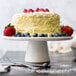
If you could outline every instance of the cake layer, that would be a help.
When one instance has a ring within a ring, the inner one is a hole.
[[[17,32],[26,33],[27,32],[31,34],[32,35],[34,33],[43,34],[41,33],[50,34],[54,34],[58,32],[59,34],[60,32],[60,25],[59,27],[60,23],[60,19],[59,15],[55,13],[45,12],[36,12],[34,13],[23,13],[17,14],[13,17],[12,22],[12,23],[15,27]]]

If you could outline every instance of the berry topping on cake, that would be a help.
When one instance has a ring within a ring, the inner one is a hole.
[[[44,34],[44,37],[48,37],[48,35],[46,34]]]
[[[61,26],[61,32],[63,33],[64,32],[69,36],[71,36],[73,33],[73,29],[69,26]]]
[[[49,12],[49,8],[48,10],[46,7],[45,12]]]
[[[39,34],[35,33],[34,32],[33,37],[37,37],[38,35]]]
[[[26,10],[28,9],[24,9],[23,11],[24,13],[28,13],[33,12],[31,13],[38,12],[49,12],[49,9],[45,8],[47,9],[40,8],[42,9],[36,8],[36,10],[30,9]]]
[[[23,33],[24,37],[30,37],[30,33],[24,33],[24,35]]]
[[[37,36],[39,37],[44,37],[44,34],[40,34],[40,35]]]
[[[33,14],[34,10],[33,9],[30,9],[26,12],[30,13],[31,11]]]
[[[4,34],[4,36],[11,36],[15,35],[16,31],[14,27],[12,27],[14,26],[10,24],[6,26],[3,32]]]
[[[21,33],[19,32],[15,32],[17,33],[13,36],[17,37],[21,37]]]
[[[61,32],[63,32],[65,26],[61,26]]]
[[[62,32],[62,34],[60,35],[64,36],[68,36],[66,32]]]
[[[17,33],[13,36],[18,37],[31,37],[30,34],[31,33],[25,33],[15,32]]]
[[[46,11],[42,8],[37,11],[39,12],[44,12]]]
[[[39,10],[39,8],[36,8],[35,12],[38,12]]]
[[[49,35],[45,34],[41,34],[37,37],[47,37]]]
[[[54,37],[54,35],[52,34],[50,34],[50,37]]]
[[[23,12],[26,13],[27,13],[27,9],[24,9]]]
[[[60,36],[60,33],[57,33],[53,36],[58,37]]]

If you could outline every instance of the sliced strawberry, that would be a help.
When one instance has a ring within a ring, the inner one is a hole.
[[[36,8],[35,12],[38,12],[39,10],[39,8]]]
[[[27,9],[24,9],[23,12],[26,13],[27,13]]]
[[[48,10],[46,7],[45,12],[49,12],[49,8]]]
[[[34,10],[32,9],[30,9],[26,12],[31,13],[29,12],[34,12]]]
[[[46,11],[42,8],[38,10],[38,12],[42,12],[40,11],[44,12]]]

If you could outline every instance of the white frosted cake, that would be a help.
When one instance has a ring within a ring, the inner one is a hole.
[[[44,33],[49,35],[50,34],[60,33],[60,16],[58,14],[47,11],[49,12],[46,12],[41,11],[39,12],[34,12],[26,13],[22,13],[16,14],[13,16],[12,23],[16,29],[16,32],[27,33],[27,32],[31,34],[32,35],[34,33],[40,34]]]

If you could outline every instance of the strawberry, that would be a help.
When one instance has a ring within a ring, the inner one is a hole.
[[[65,31],[64,30],[64,27],[66,26],[61,26],[61,32]]]
[[[26,12],[31,13],[29,12],[34,12],[34,10],[32,9],[30,9]]]
[[[23,12],[26,13],[27,13],[27,9],[24,9]]]
[[[39,10],[39,8],[36,8],[35,12],[38,12]]]
[[[4,34],[4,36],[11,36],[15,35],[16,31],[14,27],[12,27],[14,26],[10,24],[6,26],[3,32]]]
[[[49,12],[49,8],[48,10],[47,8],[43,11],[48,12]]]
[[[43,8],[42,8],[37,11],[40,12],[42,11],[45,12]]]
[[[69,26],[61,26],[61,32],[63,32],[67,33],[68,36],[71,36],[73,33],[73,29]]]

